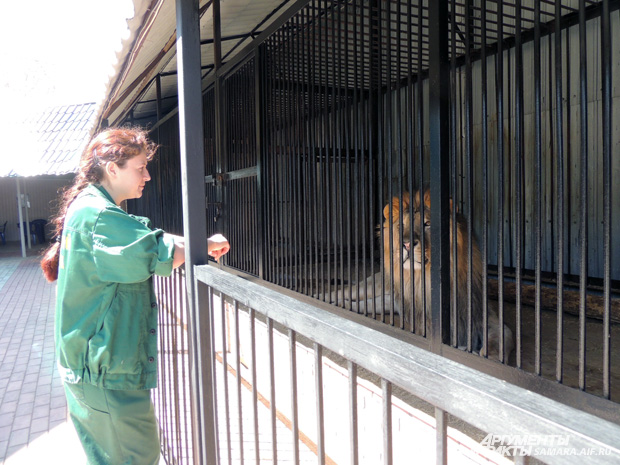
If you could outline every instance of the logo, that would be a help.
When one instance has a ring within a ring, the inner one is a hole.
[[[603,447],[599,448],[579,448],[571,446],[569,435],[525,435],[495,434],[490,433],[481,441],[481,445],[505,457],[528,456],[590,456],[611,455],[611,450]]]

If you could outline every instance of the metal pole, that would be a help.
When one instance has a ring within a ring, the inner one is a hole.
[[[28,246],[28,250],[32,248],[32,242],[30,226],[29,213],[29,197],[27,193],[27,187],[26,180],[24,177],[23,181],[24,193],[25,220],[26,228],[24,232]],[[24,223],[19,223],[22,224]]]
[[[16,177],[17,192],[18,204],[18,216],[20,235],[21,241],[22,257],[26,257],[25,237],[24,234],[25,234],[23,226],[23,217],[22,210],[21,193],[19,179],[19,177]]]
[[[222,54],[221,47],[221,31],[220,0],[213,0],[212,6],[213,10],[213,55],[216,77],[214,89],[215,109],[215,150],[216,172],[216,201],[220,208],[220,216],[218,220],[219,226],[219,232],[227,234],[227,217],[225,209],[224,192],[225,174],[227,170],[226,137],[225,109],[224,102],[225,97],[224,93],[224,79],[218,72],[222,66],[221,59]]]
[[[199,0],[176,0],[179,110],[179,120],[184,231],[186,240],[186,286],[190,319],[190,378],[192,394],[192,423],[194,464],[217,464],[216,433],[210,319],[207,312],[201,312],[200,304],[208,301],[207,287],[203,285],[197,286],[194,279],[194,266],[207,263],[205,175],[202,102],[201,93],[201,58],[200,49]]]
[[[448,3],[444,1],[429,2],[429,52],[430,56],[429,83],[430,166],[431,214],[431,234],[439,240],[433,240],[431,246],[431,255],[433,259],[431,265],[432,338],[431,343],[434,352],[440,352],[442,343],[449,343],[450,280],[449,269],[449,192],[450,172],[449,123],[450,75],[448,53]]]

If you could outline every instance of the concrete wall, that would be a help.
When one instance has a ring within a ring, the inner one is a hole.
[[[31,206],[27,209],[30,221],[41,218],[49,222],[57,207],[58,192],[64,187],[71,183],[73,179],[73,175],[67,176],[42,176],[23,178],[19,178],[21,193],[26,193]],[[17,225],[19,221],[18,217],[17,184],[16,178],[0,178],[0,226],[8,221],[6,228],[6,241],[18,241],[20,237]],[[51,229],[49,224],[46,228],[46,236],[49,240],[51,234]],[[22,209],[24,222],[27,208]]]

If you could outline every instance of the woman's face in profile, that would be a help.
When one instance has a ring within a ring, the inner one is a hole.
[[[143,153],[129,159],[122,168],[118,166],[117,175],[110,179],[110,183],[117,194],[115,200],[119,203],[123,200],[140,198],[146,183],[151,179],[147,166],[148,161],[146,154]]]

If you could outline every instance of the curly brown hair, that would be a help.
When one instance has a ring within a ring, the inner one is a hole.
[[[60,195],[58,212],[52,219],[55,239],[44,252],[41,262],[41,267],[45,277],[50,282],[57,280],[60,249],[60,241],[68,208],[75,198],[90,184],[99,184],[103,180],[105,165],[110,162],[114,162],[122,169],[128,160],[140,154],[146,153],[148,161],[152,159],[157,149],[157,145],[149,140],[147,132],[140,128],[122,127],[124,128],[108,128],[98,133],[90,142],[81,156],[79,170],[72,185],[66,188]]]

